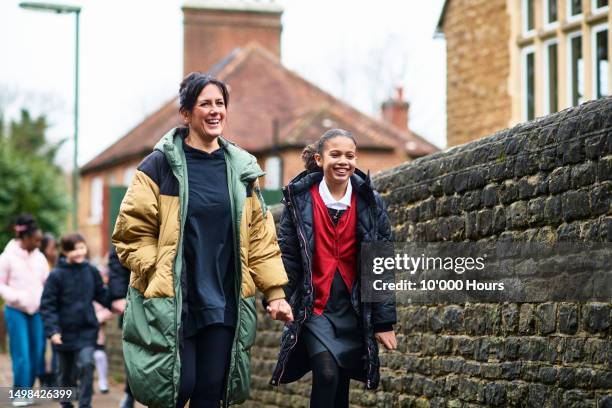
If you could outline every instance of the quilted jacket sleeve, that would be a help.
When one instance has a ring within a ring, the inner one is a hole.
[[[279,228],[279,243],[281,250],[283,263],[288,276],[288,283],[285,289],[285,295],[288,301],[295,292],[303,278],[303,273],[302,260],[296,227],[293,221],[289,207],[286,206],[282,215]]]
[[[135,174],[131,183],[121,204],[112,239],[122,264],[129,268],[132,273],[136,275],[136,279],[142,279],[146,281],[156,264],[159,230],[159,186],[146,174],[138,169]]]
[[[257,288],[264,294],[267,301],[285,298],[283,288],[287,283],[287,276],[281,258],[281,254],[277,239],[275,226],[272,214],[260,203],[261,196],[253,199],[250,240],[249,245],[249,261],[250,273]],[[255,189],[259,188],[256,184]]]

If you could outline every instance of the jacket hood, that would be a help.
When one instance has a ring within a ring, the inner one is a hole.
[[[366,174],[359,169],[355,169],[354,173],[350,179],[352,185],[355,190],[366,199],[369,204],[376,205],[374,190],[370,177],[369,172]],[[306,170],[294,177],[288,184],[292,191],[292,194],[299,194],[309,190],[312,185],[321,181],[323,177],[323,172],[310,172]],[[287,193],[287,189],[285,187],[282,192]]]
[[[259,166],[255,157],[240,147],[220,136],[218,137],[219,143],[224,150],[229,163],[232,167],[234,171],[239,177],[241,181],[252,181],[265,174]],[[164,153],[172,167],[177,168],[183,165],[184,158],[183,147],[183,139],[186,135],[186,129],[177,127],[166,133],[156,145],[155,149]]]

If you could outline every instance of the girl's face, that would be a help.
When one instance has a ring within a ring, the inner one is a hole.
[[[326,182],[329,184],[344,184],[348,182],[356,167],[356,146],[352,139],[342,136],[337,136],[328,140],[324,143],[322,155],[316,153],[314,157],[318,166],[322,168]]]
[[[85,261],[87,256],[87,245],[83,242],[77,242],[74,249],[65,253],[66,261],[71,264],[76,264],[81,263]]]
[[[42,234],[40,230],[36,230],[36,231],[31,234],[31,235],[23,237],[21,240],[21,244],[22,248],[29,252],[33,251],[40,246],[42,239]]]
[[[184,118],[189,124],[190,128],[194,130],[198,135],[214,138],[221,135],[223,131],[227,112],[222,93],[218,86],[214,84],[208,84],[203,88],[198,97],[196,103],[191,112],[183,114]]]

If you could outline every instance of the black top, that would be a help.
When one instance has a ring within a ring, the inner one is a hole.
[[[235,326],[236,314],[236,306],[234,280],[234,249],[230,198],[227,183],[227,172],[224,152],[222,148],[210,153],[198,150],[183,143],[186,158],[188,178],[188,206],[184,237],[184,253],[187,278],[187,297],[188,311],[184,327],[184,336],[189,337],[203,327],[214,324]]]

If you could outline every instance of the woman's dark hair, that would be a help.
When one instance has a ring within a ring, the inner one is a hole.
[[[322,156],[325,144],[327,141],[336,137],[346,137],[353,141],[356,147],[357,145],[356,140],[350,132],[342,129],[330,129],[321,136],[319,140],[305,147],[302,153],[301,157],[305,167],[310,172],[323,171],[317,164],[314,157],[316,153]]]
[[[26,237],[31,236],[39,230],[39,228],[34,218],[31,214],[24,213],[18,216],[15,223],[14,228],[15,234],[17,238],[21,239]]]
[[[192,72],[185,77],[180,84],[179,95],[179,112],[191,112],[196,104],[197,99],[203,88],[210,84],[214,84],[218,87],[222,94],[225,106],[227,107],[229,102],[229,95],[227,87],[224,82],[204,73],[198,72]]]
[[[84,243],[86,242],[83,236],[78,233],[70,233],[62,236],[60,240],[60,244],[61,252],[64,253],[72,251],[75,249],[77,243]]]
[[[50,233],[45,233],[42,238],[41,243],[39,249],[45,255],[45,251],[48,246],[50,242],[54,242],[56,241],[54,235]]]

